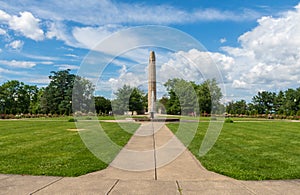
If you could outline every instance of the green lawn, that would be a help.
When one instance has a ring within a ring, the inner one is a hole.
[[[67,120],[51,121],[43,121],[21,120],[11,121],[0,120],[0,173],[11,174],[49,175],[58,176],[77,176],[106,168],[107,164],[101,161],[92,154],[85,146],[80,137],[78,132],[70,131],[66,130],[75,128],[75,123],[65,121]],[[100,123],[112,141],[121,146],[124,146],[128,141],[132,134],[122,130],[122,128],[116,123]],[[126,129],[132,129],[132,133],[138,128],[138,124],[122,124],[122,127],[127,126]]]
[[[208,170],[209,170],[238,179],[245,180],[289,179],[300,179],[300,123],[281,121],[265,121],[247,122],[225,123],[221,133],[214,147],[203,157],[199,157],[199,148],[209,123],[205,122],[200,123],[197,133],[189,147],[190,150]],[[177,131],[178,124],[169,124],[168,126],[173,132]]]

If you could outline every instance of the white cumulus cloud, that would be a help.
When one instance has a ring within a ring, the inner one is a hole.
[[[226,38],[222,38],[218,41],[220,41],[220,43],[224,43],[228,41],[227,40]]]
[[[11,18],[11,16],[4,11],[2,10],[0,10],[0,21],[4,22],[8,22]]]
[[[119,25],[104,25],[106,26],[94,27],[75,27],[72,32],[73,36],[76,40],[82,47],[91,49],[95,47],[99,42],[103,40],[109,36],[113,33],[118,31],[122,29],[124,29],[125,28]]]
[[[232,84],[232,87],[238,89],[244,89],[248,87],[246,82],[237,80],[234,80]]]
[[[239,41],[241,46],[237,48],[229,47],[224,47],[223,50],[227,52],[228,55],[235,59],[236,62],[231,76],[236,79],[232,86],[237,87],[242,87],[248,85],[254,86],[255,89],[262,88],[266,90],[283,89],[290,87],[296,87],[297,83],[300,79],[300,4],[294,8],[296,9],[284,13],[279,17],[275,18],[269,16],[260,18],[256,27],[240,36]]]
[[[7,32],[5,32],[7,31],[1,28],[0,29],[0,35],[6,35]]]
[[[8,7],[12,9],[21,11],[24,10],[24,5],[26,5],[26,10],[30,11],[41,18],[54,21],[73,21],[87,25],[125,24],[131,23],[132,24],[177,24],[190,23],[200,21],[240,21],[257,19],[261,14],[253,10],[246,9],[237,11],[227,10],[222,10],[210,8],[207,9],[197,8],[190,10],[180,8],[167,4],[148,5],[144,3],[130,3],[108,0],[90,0],[83,2],[79,0],[72,0],[71,2],[68,0],[53,0],[49,3],[45,1],[36,1],[33,3],[29,0],[15,0],[8,3],[2,2],[3,6]]]
[[[13,60],[9,61],[5,60],[0,60],[0,64],[6,65],[11,67],[20,68],[31,68],[37,65],[36,64],[35,62],[27,61],[21,61]]]
[[[13,30],[21,34],[26,37],[37,41],[39,40],[43,40],[44,38],[44,33],[42,29],[39,27],[40,19],[37,18],[33,16],[31,12],[24,11],[19,13],[19,16],[15,15],[11,15],[2,10],[0,10],[0,22],[6,25],[8,25],[8,28]],[[2,29],[2,34],[7,31]]]
[[[10,18],[9,23],[10,28],[16,31],[21,32],[24,36],[34,40],[43,40],[44,38],[44,34],[43,30],[39,27],[39,24],[40,20],[36,18],[31,14],[33,13],[28,12],[24,11],[26,12],[20,12],[20,16],[17,16],[15,15]]]
[[[16,40],[8,44],[6,44],[6,47],[11,49],[14,50],[21,50],[24,44],[24,42],[20,40]]]

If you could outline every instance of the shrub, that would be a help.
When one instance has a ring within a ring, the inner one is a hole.
[[[225,123],[234,123],[234,121],[230,118],[226,118],[225,121]]]
[[[69,122],[77,122],[77,119],[72,118],[67,121]]]

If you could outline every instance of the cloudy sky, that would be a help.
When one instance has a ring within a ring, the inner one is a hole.
[[[94,0],[81,1],[77,0],[68,1],[64,0],[41,1],[35,0],[22,0],[6,1],[0,0],[0,84],[6,81],[15,79],[42,87],[49,83],[48,76],[51,71],[71,69],[73,74],[83,69],[91,74],[96,72],[86,66],[93,56],[100,59],[94,59],[100,65],[110,51],[118,50],[119,45],[133,44],[140,45],[114,56],[108,64],[102,65],[103,70],[93,76],[97,83],[97,94],[110,98],[113,91],[119,86],[125,83],[145,88],[149,50],[155,50],[157,56],[159,88],[163,91],[161,84],[169,78],[180,76],[185,79],[201,82],[210,77],[207,71],[217,68],[222,76],[221,82],[225,85],[226,93],[225,100],[240,99],[250,100],[259,90],[277,91],[300,87],[300,0],[229,0],[225,1],[209,0],[192,0],[186,1],[178,0],[144,1],[130,0],[126,1]],[[184,33],[203,45],[203,49],[192,46],[181,50],[175,46],[185,44],[184,40],[175,38],[177,34],[162,34],[160,38],[164,40],[169,40],[169,48],[142,45],[143,39],[147,39],[151,34],[132,33],[126,34],[132,27],[140,27],[146,25],[157,25],[179,30],[179,34]],[[119,33],[121,39],[115,39],[106,44],[106,54],[102,49],[105,41]],[[90,55],[98,51],[101,55]]]

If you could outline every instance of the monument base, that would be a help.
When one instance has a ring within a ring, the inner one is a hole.
[[[178,122],[181,120],[178,118],[154,118],[145,117],[141,118],[133,118],[134,121],[139,122]]]

